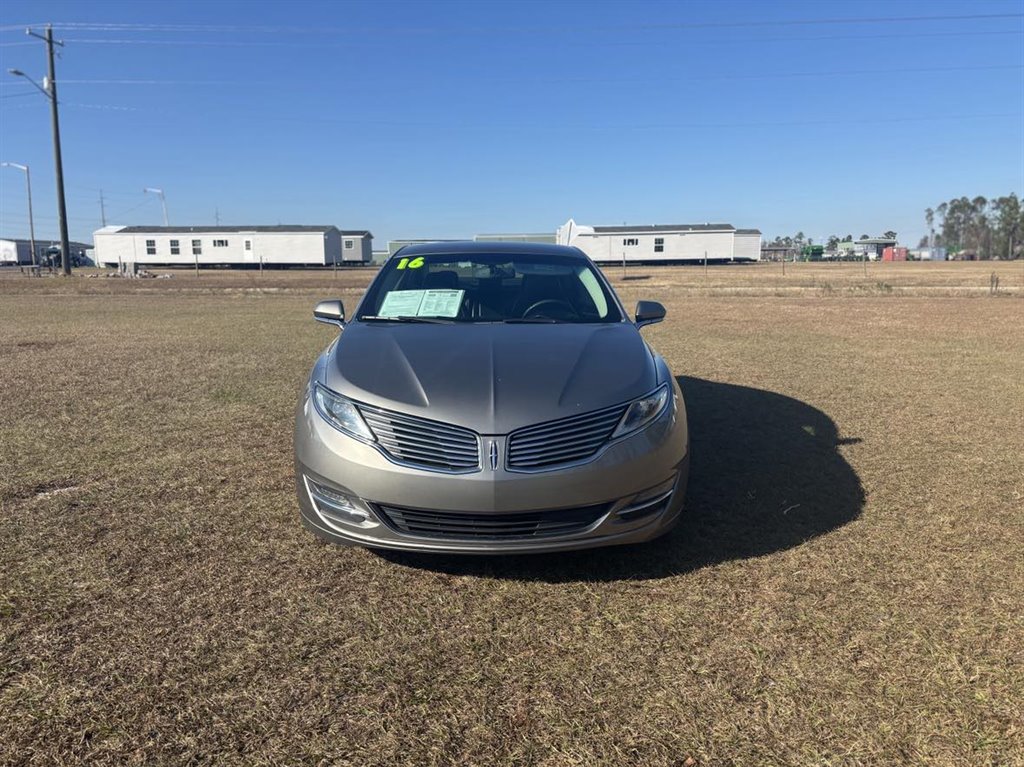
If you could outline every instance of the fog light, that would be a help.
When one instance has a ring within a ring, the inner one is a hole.
[[[336,490],[324,486],[306,478],[306,484],[312,502],[318,514],[329,523],[362,526],[370,522],[370,514],[358,505],[358,501]]]
[[[620,520],[627,521],[632,521],[663,512],[668,508],[673,492],[671,489],[666,493],[646,500],[628,507],[619,511],[617,515]]]

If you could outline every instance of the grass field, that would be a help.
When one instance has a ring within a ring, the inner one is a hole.
[[[1024,764],[1024,263],[994,264],[869,264],[808,264],[710,268],[607,270],[627,305],[647,297],[665,302],[668,320],[643,332],[680,377],[691,422],[693,457],[685,521],[670,537],[646,546],[554,556],[485,559],[413,558],[317,544],[299,525],[292,486],[292,407],[311,363],[333,333],[310,319],[314,300],[339,294],[351,310],[371,271],[178,273],[168,280],[0,277],[0,764],[273,764],[754,765]],[[987,296],[991,272],[1000,275],[1000,295]]]

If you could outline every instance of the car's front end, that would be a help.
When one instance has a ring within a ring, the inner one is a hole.
[[[651,540],[667,532],[677,521],[683,504],[689,463],[689,439],[681,392],[664,362],[642,342],[633,323],[624,321],[543,323],[518,318],[437,325],[377,316],[378,308],[363,322],[353,321],[316,363],[295,414],[296,486],[303,524],[320,538],[340,543],[401,550],[490,554],[570,550]],[[460,310],[470,307],[459,290]],[[606,299],[606,315],[618,309]]]
[[[316,382],[299,404],[296,421],[296,483],[303,523],[317,535],[336,542],[395,549],[479,553],[555,551],[652,540],[672,527],[681,511],[688,472],[687,428],[676,384],[666,384],[669,395],[661,413],[644,427],[628,435],[606,441],[588,458],[538,469],[515,467],[517,435],[473,435],[476,462],[466,470],[439,468],[438,463],[451,457],[444,452],[446,426],[352,403],[357,410],[373,413],[375,429],[390,436],[396,433],[416,450],[410,453],[377,441],[363,441],[341,430],[317,405]]]

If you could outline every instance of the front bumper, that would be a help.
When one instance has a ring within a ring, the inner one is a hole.
[[[648,428],[610,445],[592,461],[569,468],[527,474],[508,471],[501,465],[467,474],[453,475],[395,465],[373,447],[351,439],[322,420],[306,395],[300,402],[296,414],[295,445],[296,487],[303,524],[317,536],[337,543],[410,551],[488,554],[562,551],[649,541],[669,531],[677,521],[683,505],[689,465],[689,443],[684,409],[676,388],[676,403]],[[495,537],[478,532],[409,533],[383,510],[389,507],[412,510],[424,515],[437,512],[450,519],[462,512],[475,519],[508,519],[540,512],[557,519],[559,510],[595,509],[593,522],[567,533]],[[310,496],[317,487],[333,495],[347,497],[357,514],[344,521],[345,514],[324,513],[325,507]],[[498,455],[505,455],[505,436],[484,437],[498,443]]]

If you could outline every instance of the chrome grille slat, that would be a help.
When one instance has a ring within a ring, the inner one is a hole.
[[[535,447],[532,446],[528,448],[517,446],[517,455],[522,456],[527,456],[535,454],[544,454],[558,451],[563,448],[569,450],[576,448],[581,448],[591,443],[599,444],[604,441],[605,435],[602,433],[594,435],[588,435],[587,439],[583,440],[572,438],[555,441],[546,444],[540,443]],[[610,431],[612,427],[610,425],[607,430]]]
[[[432,453],[425,451],[415,451],[392,446],[393,447],[384,446],[385,449],[395,457],[405,461],[418,462],[433,466],[437,465],[448,466],[452,468],[469,467],[477,467],[478,461],[468,458],[464,459],[456,455],[441,453]]]
[[[543,445],[572,440],[595,432],[605,427],[610,429],[618,423],[619,417],[617,413],[615,417],[591,424],[562,432],[557,430],[548,435],[537,437],[521,438],[518,443],[524,448],[536,445]]]
[[[476,439],[459,442],[441,439],[435,439],[417,436],[404,432],[395,432],[372,422],[368,423],[380,439],[386,438],[398,442],[421,445],[427,447],[440,446],[457,450],[475,447]]]
[[[360,408],[368,417],[378,417],[393,423],[403,423],[418,428],[431,428],[446,432],[448,428],[459,428],[457,427],[451,427],[447,424],[440,422],[387,410],[373,406],[363,405],[361,403]]]
[[[421,439],[426,441],[435,440],[449,442],[453,444],[475,444],[476,440],[475,435],[471,436],[454,433],[450,431],[426,426],[418,429],[412,425],[396,424],[383,418],[366,416],[365,419],[369,425],[388,431],[397,436],[404,435],[415,437],[415,435],[422,435]]]
[[[428,433],[449,438],[462,436],[455,430],[459,428],[424,420],[420,425],[406,420],[400,420],[382,414],[367,412],[365,416],[366,420],[376,422],[398,431],[406,430],[417,433]]]
[[[570,417],[556,421],[534,425],[520,429],[517,433],[525,434],[529,433],[532,436],[541,437],[551,433],[561,433],[567,428],[573,428],[577,427],[584,428],[592,423],[620,417],[626,406],[617,406],[617,407]]]
[[[433,445],[400,437],[394,437],[378,433],[379,440],[383,443],[387,443],[405,448],[411,451],[424,451],[432,454],[437,453],[451,453],[457,455],[463,453],[466,449],[475,450],[475,444],[457,447],[438,445]]]
[[[590,458],[607,442],[626,409],[627,405],[617,406],[520,429],[510,435],[508,443],[507,464],[510,469],[534,470],[555,468],[559,466]]]
[[[433,462],[441,461],[443,462],[459,460],[459,454],[452,454],[439,451],[431,451],[424,449],[415,449],[407,446],[397,445],[390,448],[394,452],[410,456],[418,456]],[[464,459],[472,463],[476,463],[476,457]]]
[[[589,451],[580,451],[575,453],[559,454],[539,459],[518,461],[515,466],[518,468],[534,468],[550,466],[556,466],[582,460],[592,455],[596,450]]]
[[[477,451],[475,446],[464,449],[447,449],[439,447],[433,449],[428,446],[419,445],[401,440],[393,440],[385,438],[380,440],[380,444],[387,449],[423,455],[450,458],[454,460],[469,460],[473,463],[477,463]]]
[[[387,450],[396,457],[407,461],[420,462],[431,465],[454,465],[458,464],[458,458],[443,454],[438,454],[421,451],[412,451],[394,447],[389,448],[385,447]]]
[[[371,406],[359,404],[357,406],[365,421],[376,437],[379,447],[393,459],[401,463],[436,471],[459,472],[474,471],[480,469],[479,440],[477,434],[464,428],[394,412]]]
[[[579,508],[509,513],[455,512],[414,509],[381,505],[376,506],[381,516],[388,524],[400,532],[421,537],[481,540],[510,540],[564,535],[582,531],[597,522],[607,511],[607,504]]]
[[[367,416],[366,421],[397,434],[419,435],[424,438],[433,438],[458,443],[463,443],[475,441],[475,437],[458,433],[454,433],[450,430],[424,425],[420,427],[404,422],[391,421],[383,417],[373,416]]]
[[[530,462],[524,462],[517,464],[517,468],[528,469],[546,467],[550,465],[556,467],[560,465],[586,459],[592,453],[577,453],[568,455],[558,456],[551,464],[536,461]]]

